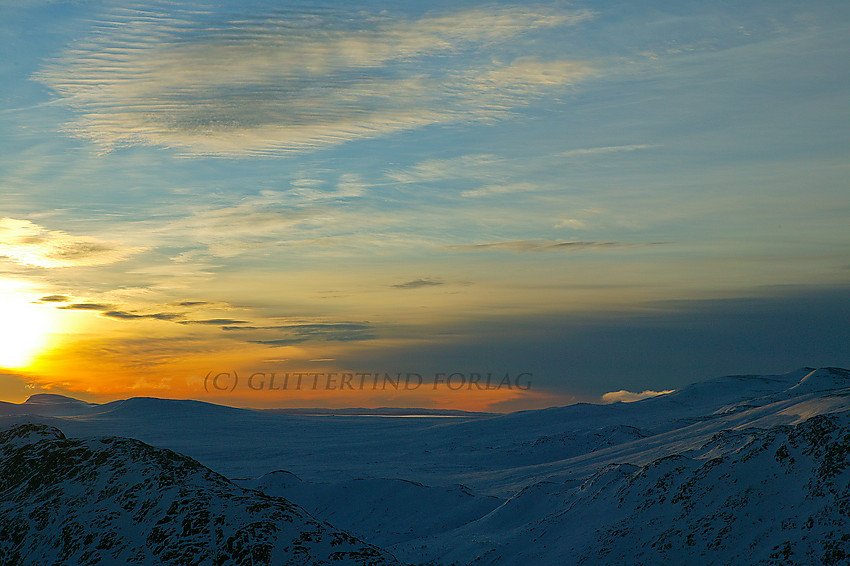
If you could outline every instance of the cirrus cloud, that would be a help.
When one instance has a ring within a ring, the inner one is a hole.
[[[434,124],[495,119],[508,115],[511,109],[582,80],[594,72],[588,64],[578,61],[546,60],[524,53],[501,62],[494,57],[470,59],[453,55],[484,52],[535,30],[575,25],[592,18],[591,12],[544,6],[474,8],[408,18],[352,12],[342,19],[322,9],[234,15],[230,21],[205,21],[202,11],[116,11],[98,24],[90,42],[77,44],[35,75],[79,115],[68,131],[92,141],[106,150],[129,145],[148,145],[177,148],[183,155],[246,156],[308,151],[357,139],[375,137]],[[437,56],[442,60],[438,65],[426,59]]]
[[[58,230],[50,230],[27,220],[7,218],[0,218],[0,256],[22,265],[46,268],[107,265],[122,260],[144,249],[137,247],[130,247],[89,237],[74,236]]]
[[[272,335],[265,338],[245,338],[250,342],[271,346],[287,346],[312,341],[330,341],[343,342],[372,340],[376,338],[372,325],[365,323],[339,322],[314,322],[310,323],[289,324],[260,327],[256,326],[252,327],[223,326],[222,330],[254,334],[258,332]]]
[[[517,253],[555,251],[578,251],[592,249],[630,248],[660,245],[660,242],[640,243],[584,241],[524,240],[510,240],[504,241],[470,244],[464,244],[447,246],[447,249],[463,252],[476,251],[509,251]]]
[[[426,279],[421,278],[413,280],[403,283],[390,285],[390,287],[401,289],[416,289],[424,287],[439,286],[445,284],[441,281],[430,279]]]

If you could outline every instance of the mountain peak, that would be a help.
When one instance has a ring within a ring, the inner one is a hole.
[[[64,434],[58,429],[47,425],[31,423],[17,425],[6,430],[0,431],[0,444],[5,449],[12,447],[18,447],[36,443],[43,440],[60,440],[65,438]]]
[[[28,424],[0,431],[0,472],[5,496],[0,501],[0,523],[8,534],[0,543],[0,555],[17,563],[38,564],[124,563],[173,564],[355,564],[389,565],[398,563],[392,555],[314,518],[298,506],[286,500],[245,490],[190,458],[131,439],[116,437],[79,439],[65,437],[56,427]]]
[[[32,394],[25,402],[25,404],[51,405],[62,404],[83,404],[90,405],[90,403],[70,397],[64,395],[48,393]]]

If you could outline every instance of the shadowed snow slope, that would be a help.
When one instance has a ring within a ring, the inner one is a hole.
[[[525,488],[489,515],[458,530],[395,551],[400,558],[421,556],[423,544],[438,563],[534,564],[847,564],[850,556],[850,412],[814,417],[794,427],[780,426],[767,430],[730,431],[716,435],[702,448],[707,451],[717,448],[726,455],[705,460],[670,455],[640,467],[626,464],[608,466],[583,481],[541,482]]]
[[[724,377],[687,386],[675,392],[630,403],[584,404],[499,415],[462,415],[450,418],[304,415],[237,409],[192,401],[137,399],[97,405],[69,401],[33,403],[39,410],[26,412],[26,404],[0,404],[0,428],[26,422],[53,425],[74,436],[126,435],[189,455],[205,465],[251,489],[284,497],[318,517],[414,564],[719,564],[844,564],[850,556],[850,420],[850,372],[837,368],[804,368],[784,375]]]
[[[312,518],[304,510],[283,499],[243,490],[190,458],[125,438],[67,439],[58,429],[39,425],[22,425],[0,432],[0,561],[4,564],[313,564],[394,564],[392,556]]]
[[[377,545],[386,546],[451,530],[482,517],[503,503],[502,498],[478,496],[463,486],[433,487],[399,479],[358,479],[335,483],[315,483],[303,481],[285,472],[275,472],[254,480],[236,481],[240,485],[260,490],[267,494],[305,502],[307,510],[357,536],[361,533]]]

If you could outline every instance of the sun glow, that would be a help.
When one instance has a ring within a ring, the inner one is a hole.
[[[0,367],[6,368],[19,369],[29,366],[40,352],[46,348],[51,327],[51,307],[32,303],[33,298],[24,294],[4,289],[0,291],[0,316],[3,320],[0,324]]]

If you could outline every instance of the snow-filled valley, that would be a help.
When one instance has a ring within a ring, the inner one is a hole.
[[[385,564],[771,564],[850,564],[850,371],[834,368],[806,368],[783,375],[722,377],[632,403],[586,404],[498,415],[411,416],[309,415],[232,408],[194,401],[136,398],[99,405],[50,394],[35,395],[23,404],[0,403],[0,562],[27,564]]]

